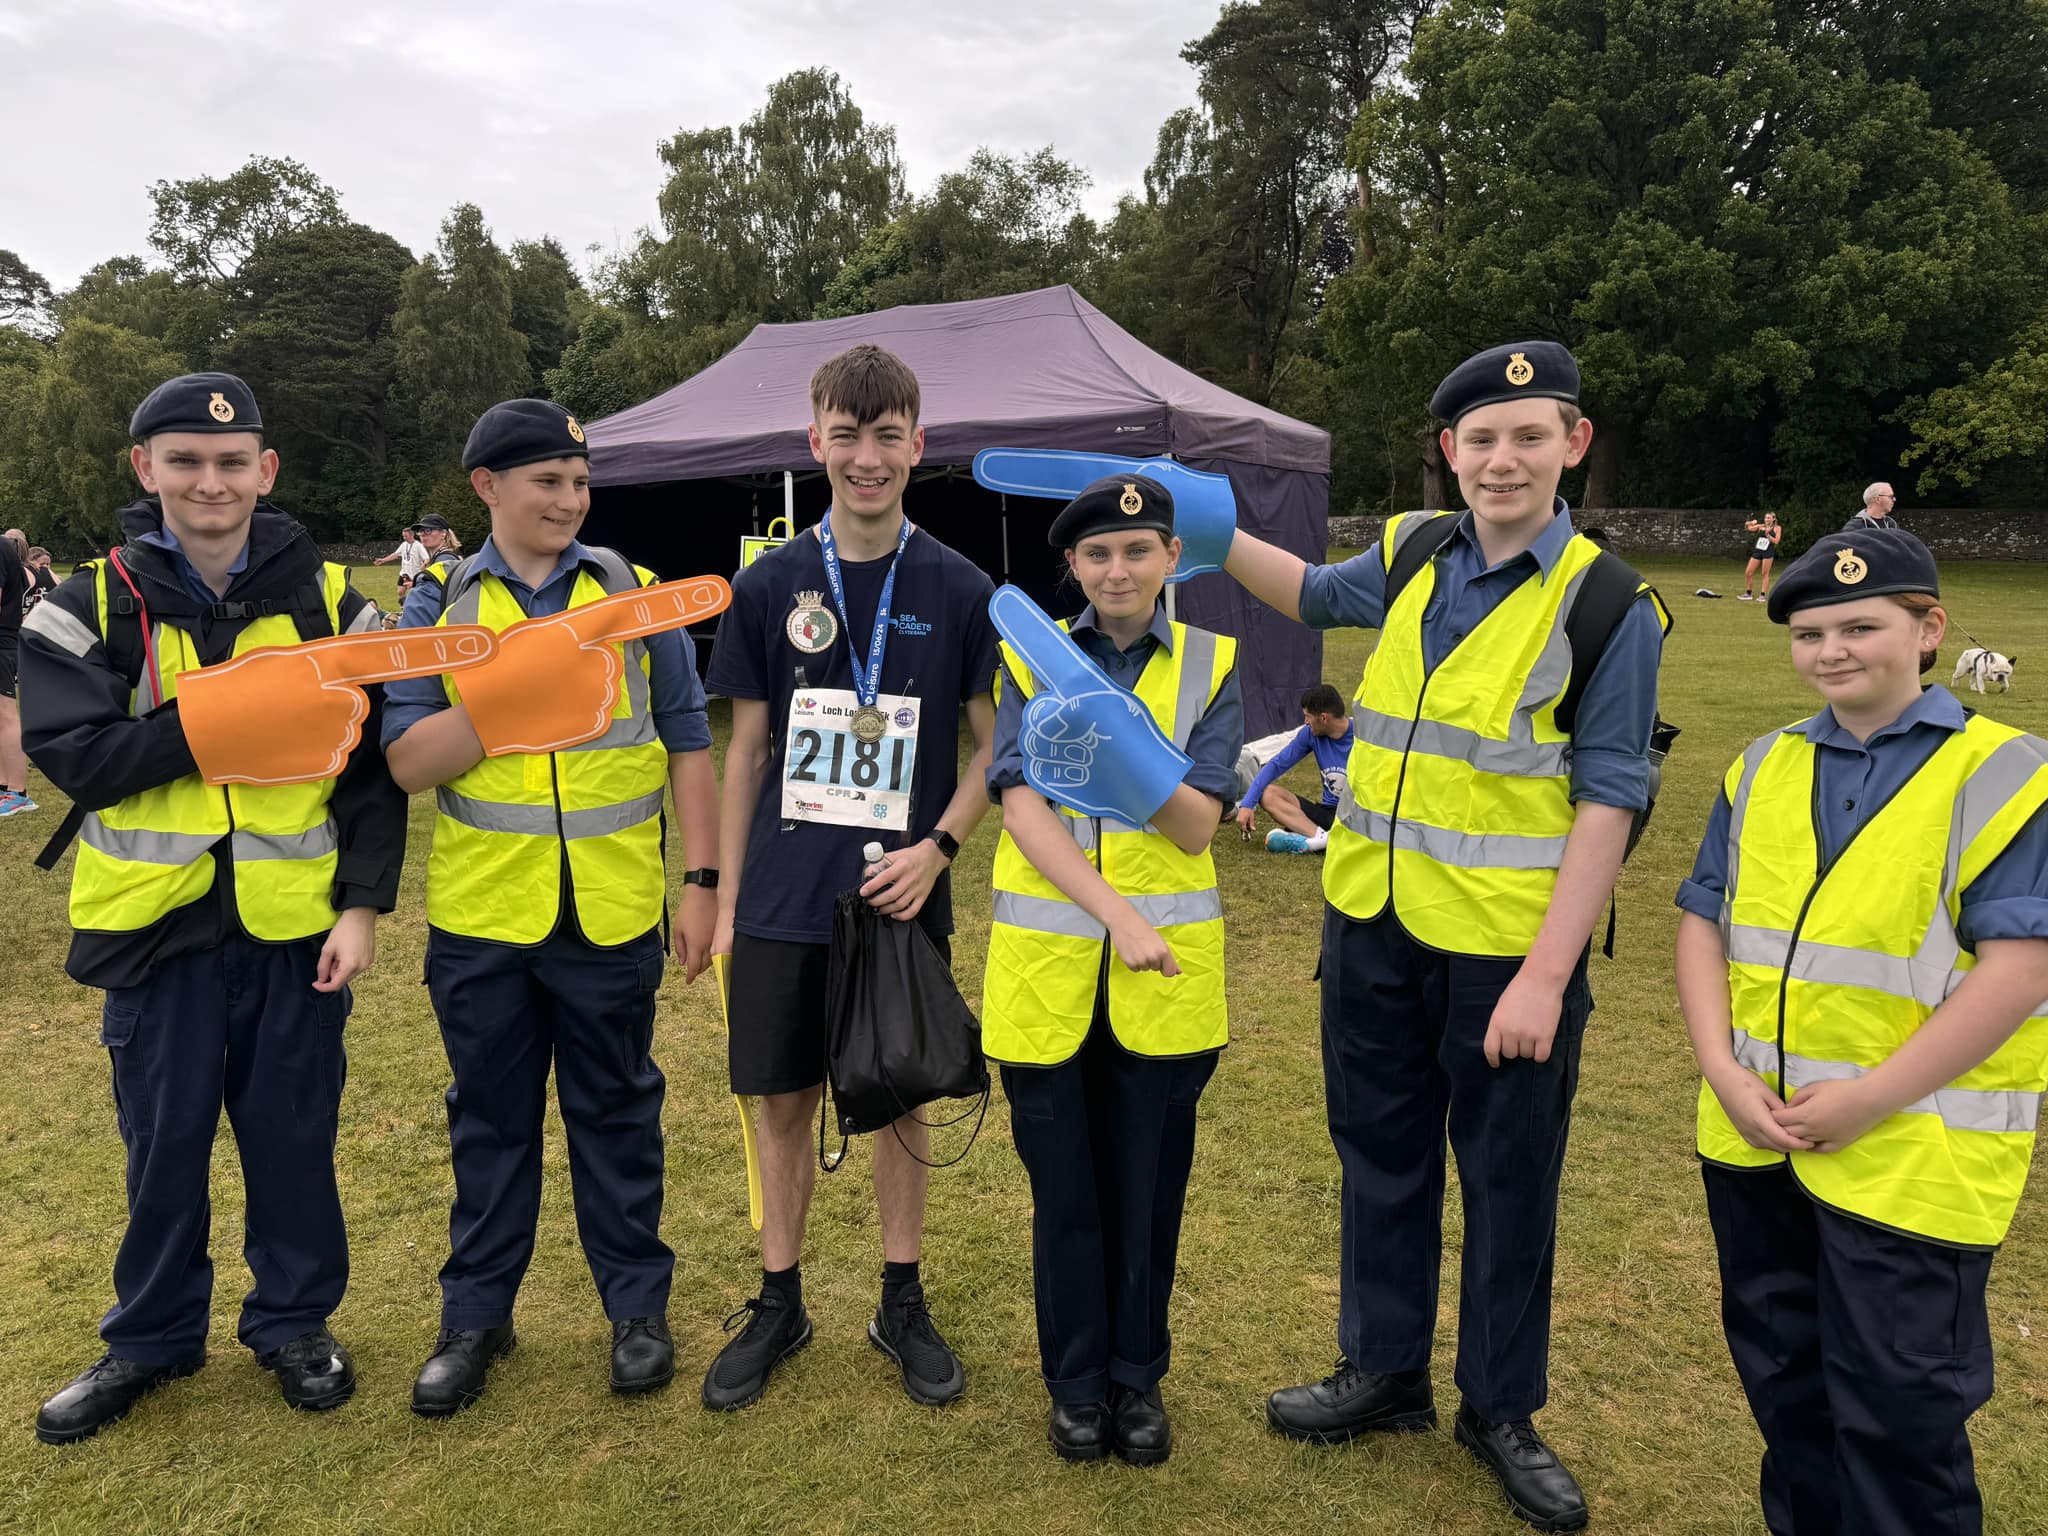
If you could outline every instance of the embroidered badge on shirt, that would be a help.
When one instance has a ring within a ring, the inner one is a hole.
[[[836,617],[825,604],[822,591],[811,590],[796,593],[794,607],[786,621],[786,633],[791,643],[804,653],[815,654],[825,652],[835,642],[838,626]]]

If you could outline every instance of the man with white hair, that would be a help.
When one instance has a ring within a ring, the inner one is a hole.
[[[1861,531],[1876,528],[1895,529],[1901,526],[1891,515],[1897,499],[1892,486],[1885,482],[1873,482],[1865,488],[1862,498],[1863,506],[1841,530],[1845,533]]]
[[[25,559],[30,542],[20,529],[8,529],[0,535],[0,818],[38,809],[27,793],[27,762],[22,746],[16,688],[19,634],[26,594],[31,583]]]

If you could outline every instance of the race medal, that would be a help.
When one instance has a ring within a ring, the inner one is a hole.
[[[795,606],[786,619],[786,635],[796,648],[808,654],[822,653],[832,646],[838,635],[838,623],[831,609],[824,606],[824,594],[820,591],[801,591],[795,595]]]
[[[882,710],[872,705],[862,705],[853,712],[850,723],[850,731],[860,742],[871,743],[880,741],[888,730],[888,719]]]

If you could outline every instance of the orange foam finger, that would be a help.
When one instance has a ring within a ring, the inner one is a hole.
[[[731,587],[722,577],[708,575],[660,583],[632,592],[617,594],[563,613],[559,619],[585,645],[626,642],[705,620],[722,612],[731,603]]]
[[[322,684],[373,684],[461,671],[489,661],[499,649],[496,634],[479,625],[445,625],[340,636],[311,641],[298,648],[308,655]]]

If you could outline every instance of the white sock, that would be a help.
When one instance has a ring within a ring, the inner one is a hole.
[[[1327,832],[1319,829],[1307,838],[1306,849],[1310,852],[1319,852],[1325,849],[1328,836]]]

